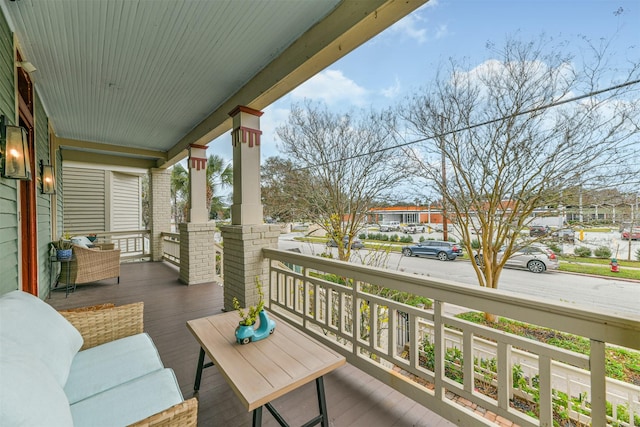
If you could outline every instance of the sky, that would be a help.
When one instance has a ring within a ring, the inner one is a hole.
[[[536,40],[541,34],[569,42],[569,48],[585,45],[576,43],[582,35],[598,43],[602,39],[611,40],[611,47],[620,61],[631,58],[640,63],[640,0],[432,0],[425,5],[325,69],[264,110],[260,126],[262,131],[261,154],[262,159],[279,154],[276,128],[286,122],[291,105],[307,99],[324,102],[334,112],[371,108],[380,109],[394,106],[421,87],[427,86],[433,78],[438,67],[450,58],[467,59],[470,63],[479,65],[492,57],[486,46],[488,41],[500,46],[508,37],[516,35],[519,39]],[[232,157],[231,137],[228,133],[209,143],[208,154],[216,154],[231,162]]]

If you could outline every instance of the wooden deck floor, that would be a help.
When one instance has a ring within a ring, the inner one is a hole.
[[[57,309],[68,308],[111,302],[118,305],[140,301],[145,301],[145,328],[156,344],[164,364],[174,370],[185,398],[193,397],[193,382],[200,347],[185,326],[187,320],[220,313],[222,308],[223,289],[220,285],[213,283],[186,286],[178,283],[178,271],[167,263],[140,262],[122,264],[120,285],[111,280],[78,286],[77,290],[66,298],[64,292],[53,292],[48,302]],[[453,424],[349,364],[324,377],[330,425],[335,427],[360,426],[374,427],[381,426],[397,427],[422,426],[453,426]],[[252,419],[214,366],[204,371],[199,399],[199,426],[250,426]],[[275,406],[291,425],[300,425],[317,414],[317,403],[315,395],[315,386],[313,382],[273,402]],[[263,411],[263,426],[279,425],[267,411]]]

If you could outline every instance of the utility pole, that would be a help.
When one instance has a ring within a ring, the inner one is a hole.
[[[442,204],[443,226],[443,240],[448,242],[448,235],[447,214],[445,198],[446,180],[446,161],[444,147],[444,116],[441,116],[441,121],[440,144],[441,152],[442,160],[441,158],[442,178]]]
[[[634,229],[634,211],[637,210],[638,198],[638,194],[636,194],[635,206],[635,210],[634,208],[634,204],[630,202],[631,212],[631,219],[629,228],[628,249],[628,255],[627,259],[630,261],[632,260],[631,255],[632,257],[632,240]]]

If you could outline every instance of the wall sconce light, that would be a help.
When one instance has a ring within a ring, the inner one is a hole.
[[[0,116],[0,175],[5,178],[25,180],[31,180],[31,175],[30,160],[28,146],[28,138],[26,130],[19,126],[12,126],[6,125],[6,116]]]
[[[41,159],[40,162],[41,187],[41,194],[55,194],[55,179],[53,166],[49,165],[45,165]]]

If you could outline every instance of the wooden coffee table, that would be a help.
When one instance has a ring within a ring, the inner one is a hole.
[[[201,346],[194,387],[195,393],[199,390],[202,371],[205,367],[216,366],[248,411],[253,411],[253,426],[261,425],[263,405],[267,408],[282,426],[289,426],[284,419],[271,404],[271,401],[292,391],[303,385],[315,380],[320,414],[304,425],[307,426],[316,425],[329,426],[324,389],[323,376],[346,363],[346,358],[270,313],[268,315],[276,321],[276,328],[274,334],[263,340],[242,345],[236,343],[234,332],[240,319],[235,311],[188,321],[187,326]],[[205,352],[212,363],[204,364]]]

